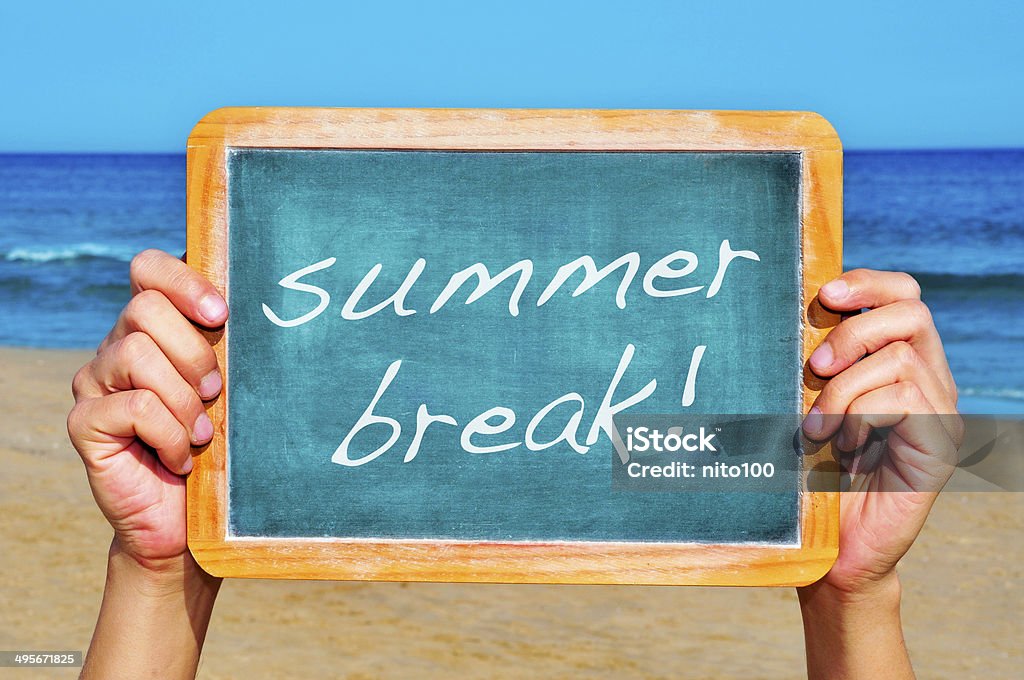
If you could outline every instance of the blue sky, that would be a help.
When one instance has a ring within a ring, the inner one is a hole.
[[[800,109],[815,110],[832,120],[848,148],[1024,147],[1024,2],[758,2],[531,2],[272,2],[35,2],[4,3],[0,11],[0,88],[0,151],[182,151],[191,125],[207,111],[225,105],[260,105]]]

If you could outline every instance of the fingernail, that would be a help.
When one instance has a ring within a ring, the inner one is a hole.
[[[203,412],[196,420],[193,429],[193,440],[197,443],[202,443],[207,441],[213,436],[214,430],[212,423],[207,415]]]
[[[213,398],[222,389],[222,379],[218,370],[214,370],[208,374],[201,380],[198,391],[201,397],[205,400]]]
[[[204,297],[199,304],[199,312],[206,320],[212,323],[218,323],[222,321],[226,318],[227,310],[226,304],[220,296],[211,294]]]
[[[809,359],[809,363],[817,370],[827,369],[833,363],[834,355],[832,348],[828,342],[824,342],[813,352]]]
[[[847,283],[840,279],[836,279],[827,283],[821,287],[819,294],[833,300],[841,300],[849,295],[850,289]]]
[[[817,435],[822,431],[823,423],[823,418],[822,411],[816,406],[812,407],[802,423],[802,428],[808,435],[813,436]]]
[[[186,474],[190,472],[193,468],[193,461],[191,455],[185,462],[182,467],[182,472]]]

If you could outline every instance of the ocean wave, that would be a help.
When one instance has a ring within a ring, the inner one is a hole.
[[[46,263],[50,262],[93,259],[106,259],[129,263],[139,249],[120,245],[115,245],[86,242],[75,244],[48,246],[18,247],[11,250],[4,255],[4,259],[8,261],[21,261],[35,263]]]
[[[989,398],[993,398],[1024,401],[1024,389],[1006,388],[984,388],[964,387],[958,390],[959,394],[963,396]]]

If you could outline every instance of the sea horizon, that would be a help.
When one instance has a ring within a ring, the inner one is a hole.
[[[942,147],[906,147],[878,148],[842,148],[843,155],[878,154],[982,153],[1024,152],[1024,145],[1020,146]],[[168,151],[143,151],[127,150],[105,151],[79,150],[64,151],[50,150],[33,151],[15,150],[0,150],[0,158],[8,156],[167,156],[184,158],[187,154],[186,150]]]

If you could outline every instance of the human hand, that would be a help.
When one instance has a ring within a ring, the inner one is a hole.
[[[823,286],[818,295],[821,305],[838,312],[870,311],[844,319],[809,357],[810,370],[829,379],[803,423],[804,433],[815,442],[832,439],[852,483],[840,498],[839,558],[822,580],[798,589],[804,625],[809,678],[914,678],[904,643],[900,618],[901,587],[894,568],[917,537],[940,489],[952,474],[963,435],[963,424],[956,410],[957,392],[937,330],[915,280],[906,274],[857,269]]]
[[[852,487],[842,494],[840,513],[840,549],[838,559],[822,582],[844,593],[856,593],[886,579],[916,538],[940,489],[952,473],[963,434],[963,423],[956,411],[957,393],[940,338],[926,305],[920,300],[920,286],[908,274],[860,269],[851,271],[820,288],[819,301],[827,308],[841,312],[870,311],[844,319],[812,354],[809,361],[811,371],[828,380],[803,424],[805,435],[818,442],[833,437],[845,470],[851,475]]]
[[[82,673],[83,678],[133,677],[193,678],[221,580],[201,571],[186,547],[185,477],[192,467],[191,446],[209,442],[214,430],[202,403],[219,395],[222,384],[215,353],[194,324],[210,329],[224,325],[229,311],[215,287],[179,260],[158,250],[146,250],[133,259],[130,271],[132,298],[91,361],[76,373],[72,386],[76,403],[68,417],[68,432],[85,465],[95,500],[114,530],[101,609]]]
[[[210,329],[223,325],[229,311],[214,286],[181,261],[161,251],[147,250],[134,257],[130,271],[132,298],[101,345],[95,358],[79,370],[71,384],[76,402],[67,419],[70,439],[84,461],[94,498],[116,534],[113,549],[130,556],[146,570],[159,570],[169,564],[179,565],[187,554],[185,520],[185,475],[192,469],[191,446],[207,443],[214,433],[202,401],[217,397],[222,385],[216,357],[209,343],[191,322]]]

